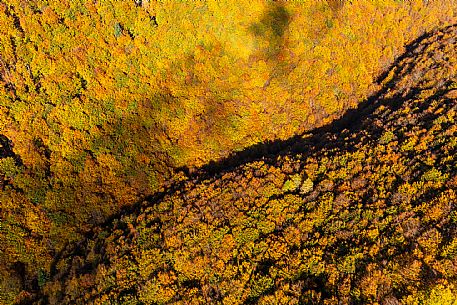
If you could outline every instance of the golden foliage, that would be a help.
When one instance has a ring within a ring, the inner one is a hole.
[[[178,166],[196,167],[265,140],[285,139],[331,121],[378,89],[374,81],[404,50],[405,45],[420,35],[437,27],[455,23],[456,6],[453,0],[433,1],[411,0],[343,1],[236,1],[164,1],[4,0],[0,2],[0,134],[13,143],[0,146],[0,250],[0,275],[11,274],[11,281],[1,282],[0,302],[11,303],[20,285],[32,286],[31,280],[19,279],[11,266],[24,264],[26,279],[39,278],[43,286],[52,267],[52,258],[125,207],[159,191]],[[299,197],[290,195],[276,200],[257,227],[223,236],[226,251],[215,264],[228,263],[236,247],[248,245],[243,255],[254,255],[257,238],[292,220],[300,203]],[[265,165],[271,177],[266,185],[260,179],[251,191],[261,197],[297,191],[310,196],[317,191],[316,184],[332,161],[306,163],[306,175],[299,171],[293,176]],[[438,184],[444,187],[451,176],[431,168],[421,180],[402,185],[399,193],[408,200],[419,194],[417,188],[431,189]],[[447,79],[453,73],[456,57],[451,56],[439,73],[413,69],[411,75],[397,83],[398,90],[409,88],[422,74],[432,88],[434,79]],[[269,279],[261,277],[240,279],[222,289],[235,291],[250,281],[255,284],[252,292],[227,298],[227,303],[261,294],[273,287]],[[392,159],[420,148],[425,154],[427,146],[413,137],[401,144],[400,151],[391,152],[396,146],[395,135],[386,133],[379,148],[389,150]],[[328,192],[310,217],[301,221],[300,228],[310,228],[323,224],[319,218],[329,214],[337,198]],[[446,129],[449,135],[455,132],[455,112],[448,112],[446,116],[440,116],[430,130],[414,130],[414,135],[432,141],[435,132]],[[329,190],[333,180],[348,178],[348,168],[328,172]],[[408,166],[396,163],[380,169],[373,179],[380,180],[395,165],[400,172]],[[192,257],[183,257],[182,267],[214,263]],[[70,283],[73,292],[92,283],[83,277]],[[157,302],[167,302],[174,290],[157,290]],[[172,235],[167,242],[185,243],[200,232],[187,236]],[[241,216],[242,212],[231,211],[230,217],[242,223],[250,220]],[[202,202],[198,211],[188,211],[196,218],[208,209]],[[432,89],[422,91],[420,99],[426,100],[436,92]],[[287,242],[299,244],[293,230],[287,234]],[[356,261],[355,257],[340,265],[350,270]],[[428,217],[433,221],[443,216],[437,209]],[[452,46],[446,46],[434,57],[445,56]],[[109,275],[127,282],[128,273]],[[350,166],[362,170],[363,166],[356,158]],[[175,276],[164,272],[162,277],[175,282]],[[321,269],[320,261],[305,267]],[[436,45],[430,43],[425,51],[435,50]],[[392,71],[390,78],[406,72]],[[235,205],[242,207],[247,203],[240,199]],[[437,58],[430,57],[421,64],[425,65]],[[426,162],[437,163],[432,154]],[[437,251],[436,246],[429,245],[429,252]],[[389,195],[387,186],[379,194]],[[275,240],[279,250],[285,244]],[[217,293],[208,288],[205,294]],[[152,281],[147,288],[156,289]],[[277,293],[284,299],[287,292]],[[58,285],[48,291],[58,291]],[[300,290],[292,285],[290,291]]]

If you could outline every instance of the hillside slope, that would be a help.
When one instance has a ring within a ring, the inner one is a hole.
[[[444,303],[455,295],[457,279],[457,171],[456,162],[457,58],[456,49],[457,26],[422,36],[381,80],[382,90],[336,122],[289,141],[268,143],[269,147],[258,147],[202,169],[199,173],[176,182],[170,191],[154,196],[88,235],[85,240],[59,254],[52,267],[51,274],[40,279],[41,292],[24,297],[24,303],[47,304],[353,304]]]
[[[77,243],[94,228],[129,211],[130,206],[164,189],[177,168],[186,166],[189,173],[209,162],[241,152],[225,162],[205,166],[204,177],[259,158],[266,153],[273,154],[300,139],[268,143],[264,141],[283,140],[329,123],[377,91],[376,78],[385,71],[415,38],[434,29],[457,23],[457,0],[377,0],[273,1],[231,0],[205,1],[71,0],[0,0],[0,305],[11,305],[21,291],[38,290],[51,276],[51,263],[67,246]]]

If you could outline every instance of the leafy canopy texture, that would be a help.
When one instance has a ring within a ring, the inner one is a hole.
[[[264,1],[240,0],[197,1],[109,0],[0,0],[0,304],[30,303],[40,290],[52,302],[94,302],[101,289],[92,277],[100,264],[82,265],[72,259],[60,260],[76,246],[83,247],[89,235],[145,200],[152,206],[151,199],[181,186],[181,179],[192,181],[180,169],[189,174],[198,168],[237,152],[255,156],[253,145],[274,155],[278,148],[292,144],[294,136],[328,124],[375,93],[382,100],[389,100],[386,84],[400,83],[394,92],[411,88],[423,88],[420,98],[429,101],[442,87],[450,90],[451,72],[454,66],[453,43],[430,45],[429,57],[423,56],[391,71],[384,84],[374,81],[406,51],[405,47],[422,34],[457,23],[457,3],[453,0]],[[258,302],[269,291],[287,291],[279,290],[279,276],[262,276],[254,286],[247,286],[247,279],[229,275],[210,281],[236,287],[239,296],[224,290],[210,291],[202,274],[200,285],[193,279],[186,282],[196,299],[179,292],[184,278],[178,279],[164,267],[162,275],[142,275],[152,290],[131,303],[201,302],[202,295],[226,302]],[[313,194],[320,184],[313,175],[294,172],[273,192]],[[88,298],[82,298],[67,285],[56,280],[58,270],[66,270],[70,263],[78,270],[92,270],[86,284],[78,282],[78,271],[67,276],[76,288],[87,287]],[[423,173],[426,183],[446,186],[453,173],[445,168],[434,167]],[[113,286],[119,285],[110,297],[96,302],[128,303],[129,288],[115,278]],[[401,153],[412,157],[423,144],[413,137],[402,146]],[[380,143],[385,146],[400,137],[392,127],[381,134]],[[159,252],[164,256],[156,264],[171,263],[179,253],[170,248]],[[254,244],[265,235],[253,227],[242,237]],[[337,291],[310,292],[309,300],[326,300]],[[454,290],[443,281],[433,295],[451,295]],[[246,179],[243,187],[252,194],[244,199],[254,205],[257,186],[248,187]],[[182,250],[185,263],[195,256],[193,250]],[[233,214],[232,199],[227,198],[225,213]],[[286,140],[285,144],[268,146],[261,143]],[[241,256],[232,266],[251,261]],[[168,209],[158,218],[174,217]],[[134,292],[146,285],[139,280]],[[434,108],[442,107],[437,96]],[[208,267],[207,255],[200,263]],[[279,207],[276,217],[284,217]],[[431,155],[436,162],[446,162]],[[394,96],[405,99],[409,94]],[[419,79],[431,84],[418,84]],[[144,240],[152,240],[145,232]],[[136,279],[128,275],[130,284]],[[450,153],[444,160],[453,160]],[[356,299],[357,291],[349,294]],[[198,230],[188,236],[198,236]],[[434,49],[443,51],[436,56]]]
[[[457,166],[456,162],[457,66],[457,26],[420,36],[382,81],[380,92],[334,122],[289,142],[276,154],[256,154],[255,160],[213,173],[208,168],[190,177],[185,177],[172,188],[148,200],[87,235],[84,241],[65,250],[54,263],[50,277],[34,300],[38,304],[238,304],[456,304],[457,286]]]

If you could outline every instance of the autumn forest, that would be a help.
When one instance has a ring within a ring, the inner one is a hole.
[[[457,0],[301,0],[291,1],[245,0],[193,1],[171,0],[0,0],[0,305],[89,304],[300,304],[457,305]]]

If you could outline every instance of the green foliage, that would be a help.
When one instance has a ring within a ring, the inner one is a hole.
[[[272,278],[268,277],[261,277],[257,279],[251,284],[252,286],[250,294],[251,299],[252,298],[257,298],[269,290],[274,287],[274,282]]]
[[[40,288],[43,287],[48,280],[49,279],[48,276],[47,272],[39,268],[37,277],[38,285]]]
[[[425,172],[423,176],[426,181],[429,181],[438,182],[446,180],[446,177],[443,177],[443,175],[438,169],[434,168],[433,168],[426,172]]]
[[[384,132],[380,139],[380,143],[383,144],[387,144],[391,142],[394,138],[395,136],[393,132],[391,131],[387,131],[385,132]]]
[[[302,179],[300,175],[297,174],[293,176],[290,179],[285,182],[283,187],[282,190],[287,192],[288,191],[293,191],[297,190],[300,186],[302,181]]]
[[[16,161],[11,157],[7,157],[7,158],[0,159],[0,174],[1,174],[8,178],[13,178],[19,174],[20,172],[21,174],[21,169],[16,165]]]
[[[118,24],[117,21],[114,26],[114,34],[116,37],[120,37],[122,33],[122,28],[119,22]]]

